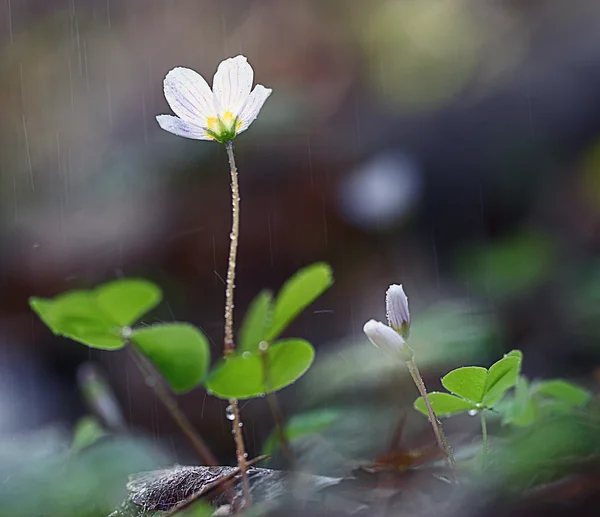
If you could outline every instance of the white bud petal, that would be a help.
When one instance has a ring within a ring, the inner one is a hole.
[[[402,336],[390,327],[380,322],[374,320],[370,320],[364,325],[363,330],[366,335],[375,346],[395,355],[401,355],[403,359],[404,359],[409,349],[405,341]]]
[[[386,293],[386,307],[388,322],[393,329],[401,334],[404,338],[408,338],[410,327],[410,314],[408,304],[408,299],[403,289],[402,285],[398,285],[394,284],[389,287]]]

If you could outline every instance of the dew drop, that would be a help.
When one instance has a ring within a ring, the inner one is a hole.
[[[123,338],[130,338],[133,332],[132,328],[128,326],[126,326],[121,329],[121,334]]]
[[[248,453],[244,453],[243,456],[244,458],[248,458]]]
[[[239,428],[242,428],[243,427],[243,423],[241,422],[239,422],[238,425]]]
[[[259,350],[264,351],[268,350],[269,346],[268,342],[264,341],[261,341],[258,346]]]
[[[252,354],[248,351],[246,351],[242,353],[242,357],[246,359],[251,357]]]
[[[235,417],[232,405],[228,405],[225,411],[226,415],[226,418],[231,421],[232,421],[236,418]]]
[[[471,416],[475,416],[479,413],[478,412],[476,409],[472,409],[468,411],[468,415]]]

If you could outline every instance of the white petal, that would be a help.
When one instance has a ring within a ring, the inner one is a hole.
[[[395,330],[401,333],[405,339],[408,337],[410,326],[410,313],[408,303],[408,299],[403,289],[402,285],[392,284],[386,292],[386,309],[389,325]]]
[[[215,140],[209,136],[205,128],[199,126],[170,115],[158,115],[156,118],[161,128],[176,135],[191,139],[202,140]]]
[[[238,116],[238,119],[241,123],[238,133],[244,132],[257,117],[263,105],[272,92],[272,90],[261,85],[256,85],[256,86],[248,98],[246,103]]]
[[[216,113],[213,101],[213,95],[211,90],[204,78],[196,72],[187,68],[177,67],[170,71],[166,76],[164,82],[164,94],[170,106],[175,113],[184,120],[190,122],[201,125],[205,125],[207,117],[214,117]]]
[[[220,115],[229,110],[235,116],[237,116],[241,108],[247,100],[250,93],[253,81],[253,69],[248,63],[246,57],[240,55],[233,58],[226,59],[220,63],[213,79],[213,88],[220,106]]]

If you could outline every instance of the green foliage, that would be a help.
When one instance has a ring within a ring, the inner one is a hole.
[[[135,330],[130,337],[131,341],[153,363],[176,393],[184,393],[198,386],[206,375],[210,362],[210,352],[208,340],[201,331],[188,323],[170,323],[166,324],[156,324],[152,326]]]
[[[528,380],[522,375],[518,380],[515,389],[514,397],[508,397],[506,401],[503,405],[496,407],[496,410],[500,412],[502,416],[502,424],[510,424],[519,427],[528,427],[535,421],[539,414],[537,406],[531,395]]]
[[[533,387],[534,393],[560,401],[572,407],[578,407],[583,406],[588,403],[591,398],[591,394],[587,390],[561,379],[556,379],[536,383]]]
[[[227,399],[231,398],[246,399],[277,391],[293,383],[303,375],[313,362],[315,353],[313,346],[305,340],[297,339],[287,339],[279,341],[268,347],[266,351],[255,354],[247,351],[235,354],[220,361],[210,373],[206,381],[206,387],[211,393],[220,398]]]
[[[162,298],[162,291],[154,284],[145,280],[133,279],[120,279],[103,284],[95,290],[95,296],[98,307],[114,321],[118,325],[122,327],[130,326],[137,322],[141,317],[159,304]]]
[[[600,450],[597,426],[590,415],[547,415],[539,418],[534,426],[507,433],[509,438],[492,451],[488,464],[491,470],[490,475],[497,474],[506,482],[505,486],[519,494],[523,494],[523,486],[529,489],[560,479],[565,479],[571,474],[581,474],[586,459],[596,457]]]
[[[51,300],[36,298],[30,298],[30,306],[54,334],[67,337],[90,347],[108,350],[115,350],[125,346],[125,340],[121,337],[119,327],[100,311],[92,294],[84,291],[72,291],[58,296]]]
[[[486,386],[485,395],[482,402],[488,407],[493,407],[496,402],[503,396],[506,391],[515,386],[519,375],[522,355],[508,355],[490,367]]]
[[[267,331],[269,327],[273,309],[273,296],[270,290],[262,290],[255,298],[251,304],[247,312],[239,333],[238,346],[239,350],[244,351],[257,352],[259,343],[265,339]]]
[[[433,392],[428,394],[429,401],[436,416],[441,417],[448,416],[472,410],[477,410],[477,405],[470,401],[447,393],[437,392]],[[428,417],[428,414],[425,402],[423,398],[419,397],[414,404],[415,409]]]
[[[317,433],[326,429],[332,425],[340,417],[340,411],[329,409],[323,409],[321,410],[316,410],[294,416],[287,422],[284,429],[284,433],[288,441],[292,443],[296,440]],[[272,455],[280,445],[280,441],[275,430],[267,439],[263,447],[262,454],[268,455]]]
[[[299,271],[286,282],[278,293],[273,311],[272,322],[264,338],[267,342],[277,338],[294,319],[309,305],[313,302],[326,290],[333,284],[333,274],[330,266],[324,263],[315,263]]]
[[[519,427],[528,427],[546,417],[571,413],[577,408],[585,406],[591,399],[591,394],[586,390],[576,385],[561,379],[542,381],[530,384],[525,377],[521,376],[518,380],[514,395],[508,398],[495,408],[502,416],[502,423]]]
[[[435,413],[440,416],[449,416],[471,410],[479,410],[493,407],[509,389],[515,386],[519,375],[522,355],[519,351],[512,351],[488,369],[480,367],[462,367],[449,372],[442,380],[442,385],[453,394],[433,393],[429,395],[431,405]],[[426,406],[421,396],[415,401],[414,408],[427,416]]]
[[[476,403],[480,403],[483,399],[485,393],[488,376],[488,369],[480,367],[462,367],[452,371],[442,378],[442,386],[455,395],[466,400]]]
[[[90,446],[106,435],[105,431],[97,419],[88,416],[79,419],[75,426],[71,448],[71,452],[78,452]]]
[[[65,450],[64,443],[49,430],[42,430],[31,436],[24,435],[0,442],[0,487],[1,515],[15,517],[37,517],[41,516],[72,517],[106,517],[127,495],[126,485],[129,475],[135,472],[155,469],[164,464],[165,458],[157,452],[155,445],[146,442],[139,437],[134,440],[127,437],[111,437],[89,444],[92,434],[87,433],[91,428],[88,421],[80,426],[78,438],[69,451]],[[82,434],[87,434],[87,438],[82,441]]]
[[[256,296],[249,308],[240,330],[238,342],[238,349],[235,354],[220,361],[211,372],[206,383],[207,389],[218,397],[245,399],[260,396],[277,391],[294,382],[304,374],[313,362],[315,352],[311,344],[301,339],[281,340],[270,345],[300,313],[327,289],[333,282],[331,267],[323,263],[316,263],[300,270],[285,283],[274,300],[271,292],[266,289]],[[261,350],[259,344],[265,343],[266,350]]]
[[[31,297],[30,306],[55,335],[64,336],[91,347],[108,350],[114,350],[124,347],[126,342],[122,335],[122,329],[136,322],[141,316],[158,304],[162,296],[158,287],[148,281],[135,279],[123,279],[110,282],[90,291],[76,290],[61,294],[51,299]]]

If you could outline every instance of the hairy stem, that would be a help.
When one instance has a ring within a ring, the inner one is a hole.
[[[415,383],[420,394],[423,398],[427,409],[430,422],[438,445],[445,457],[448,465],[453,471],[456,467],[455,460],[451,449],[445,437],[442,426],[435,414],[432,408],[423,379],[413,358],[406,362],[412,378]]]
[[[240,197],[239,193],[238,174],[235,161],[232,142],[230,141],[225,144],[230,167],[231,179],[232,205],[232,227],[230,235],[230,242],[228,266],[226,281],[225,323],[224,336],[224,352],[225,356],[231,355],[234,351],[235,347],[233,336],[233,322],[234,296],[236,265],[239,236]]]
[[[128,345],[128,349],[134,361],[144,376],[148,385],[151,387],[172,418],[187,438],[197,453],[201,460],[206,465],[218,465],[217,461],[209,448],[188,419],[179,407],[176,400],[165,387],[162,380],[146,357],[139,352],[134,345]]]
[[[233,320],[235,277],[238,245],[239,239],[240,201],[237,166],[236,166],[232,142],[230,141],[225,144],[230,167],[232,200],[232,227],[230,235],[230,245],[226,283],[225,320],[224,337],[224,354],[226,358],[234,353],[235,345],[233,334]],[[251,505],[251,500],[247,470],[247,458],[238,403],[237,399],[229,399],[229,409],[233,417],[232,422],[238,466],[241,474],[244,498],[243,507]]]

